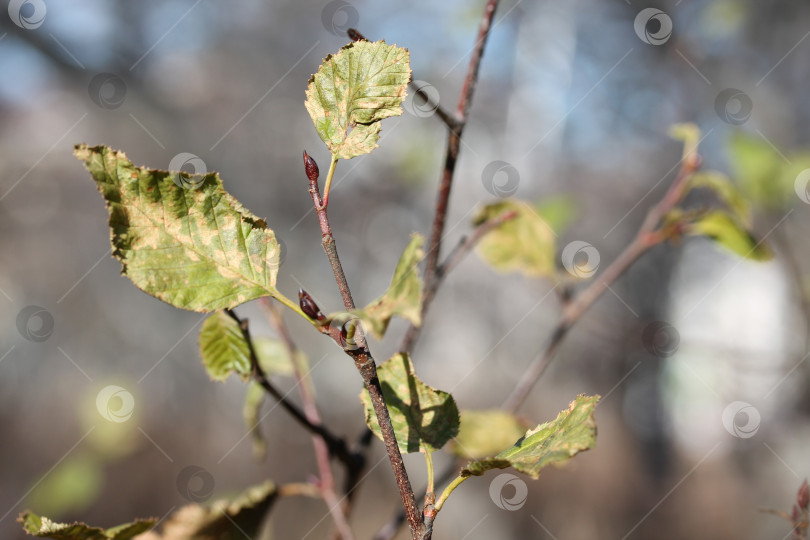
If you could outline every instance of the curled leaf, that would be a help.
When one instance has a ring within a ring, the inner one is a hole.
[[[26,533],[33,536],[61,540],[129,540],[152,529],[157,524],[157,519],[136,520],[130,523],[106,529],[91,527],[83,523],[57,523],[43,516],[39,516],[31,512],[25,512],[17,518]]]
[[[688,226],[687,231],[690,235],[705,236],[713,239],[716,243],[745,258],[758,261],[770,260],[773,256],[771,251],[765,243],[754,238],[736,218],[723,211],[710,211]]]
[[[459,412],[454,400],[450,394],[430,387],[417,378],[411,361],[407,353],[398,353],[377,368],[378,376],[389,412],[400,451],[408,453],[417,452],[430,452],[440,448],[459,432]],[[382,436],[368,391],[364,389],[360,395],[365,410],[366,424],[382,441]]]

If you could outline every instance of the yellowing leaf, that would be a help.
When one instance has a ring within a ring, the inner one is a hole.
[[[257,381],[250,381],[247,387],[243,409],[243,418],[246,428],[251,436],[254,459],[261,460],[265,458],[267,445],[261,430],[259,423],[260,419],[259,415],[266,393],[263,387]]]
[[[37,537],[50,538],[57,540],[129,540],[152,529],[156,523],[158,519],[137,520],[127,524],[107,529],[91,527],[83,523],[57,523],[43,516],[39,516],[30,512],[23,512],[18,519],[26,533]]]
[[[349,159],[369,152],[376,147],[382,119],[402,114],[401,105],[406,95],[407,84],[410,79],[409,52],[395,45],[387,45],[384,41],[374,42],[361,41],[348,44],[335,55],[327,56],[316,74],[310,79],[306,94],[306,107],[321,138],[335,158]]]
[[[377,369],[379,379],[389,412],[400,451],[408,453],[417,452],[430,452],[440,448],[459,432],[459,412],[454,400],[450,394],[430,387],[417,378],[411,361],[407,353],[398,353],[382,364]],[[364,389],[359,396],[365,408],[366,423],[379,439],[383,439],[368,391]]]
[[[513,445],[515,440],[523,435],[526,430],[526,426],[512,414],[502,410],[462,410],[459,433],[448,446],[448,451],[457,456],[472,459],[494,455]]]
[[[226,192],[218,175],[211,172],[193,183],[193,188],[183,187],[184,173],[162,171],[134,166],[123,153],[101,146],[76,145],[75,154],[90,172],[109,209],[113,255],[122,262],[122,272],[144,291],[179,308],[203,312],[234,307],[249,300],[272,295],[289,303],[275,288],[281,250],[273,231]]]
[[[363,328],[379,339],[383,338],[391,319],[395,315],[402,317],[417,326],[421,325],[421,312],[423,288],[422,280],[419,274],[418,265],[425,255],[422,249],[424,238],[418,234],[413,234],[395,269],[391,284],[384,294],[364,308],[351,312],[363,321]]]
[[[491,469],[512,467],[534,478],[538,477],[542,468],[552,464],[561,464],[569,460],[580,452],[593,448],[596,441],[596,426],[593,414],[600,396],[588,396],[580,395],[570,404],[568,409],[559,413],[555,420],[540,425],[529,431],[509,448],[492,457],[473,461],[467,464],[461,471],[460,477],[478,476]]]
[[[688,226],[687,232],[692,235],[701,236],[706,236],[740,256],[750,259],[760,261],[770,260],[773,254],[764,242],[759,242],[733,217],[722,211],[711,211]]]
[[[525,201],[515,200],[506,200],[487,205],[478,211],[474,219],[474,224],[478,225],[510,211],[517,215],[486,234],[478,243],[476,251],[481,257],[497,270],[503,272],[511,272],[516,271],[530,277],[552,277],[556,270],[556,240],[551,227],[540,215],[537,209]]]

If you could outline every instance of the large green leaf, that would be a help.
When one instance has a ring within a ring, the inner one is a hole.
[[[497,270],[503,272],[516,271],[531,277],[552,277],[556,270],[556,240],[551,226],[542,218],[537,209],[527,202],[518,200],[505,200],[485,206],[479,210],[474,218],[474,224],[478,225],[510,211],[516,213],[515,217],[505,222],[486,234],[478,243],[476,250],[481,257]]]
[[[424,256],[422,248],[425,239],[419,234],[413,234],[395,269],[391,284],[384,294],[364,308],[352,312],[362,320],[364,329],[368,331],[378,339],[382,339],[388,327],[392,316],[396,315],[406,319],[417,326],[421,325],[421,314],[423,287],[423,283],[417,266]]]
[[[75,154],[90,172],[109,209],[113,255],[122,262],[122,272],[144,291],[179,308],[203,312],[233,307],[249,300],[265,296],[274,296],[290,304],[275,288],[279,264],[280,248],[273,231],[225,191],[217,173],[210,173],[191,181],[186,173],[163,171],[134,166],[123,153],[101,146],[91,147],[83,144],[75,146]]]
[[[462,410],[459,433],[448,446],[448,451],[458,456],[473,459],[494,455],[512,446],[515,440],[524,434],[527,426],[511,413],[501,410]]]
[[[402,114],[401,105],[406,95],[407,84],[410,79],[409,53],[406,49],[380,42],[361,41],[348,44],[335,55],[327,56],[316,74],[310,79],[307,91],[306,107],[315,125],[316,130],[335,158],[349,159],[369,152],[376,147],[382,119]]]
[[[400,451],[410,453],[419,451],[428,452],[441,448],[448,440],[457,435],[459,427],[459,412],[454,400],[450,394],[430,387],[417,378],[411,361],[407,353],[398,353],[377,368],[378,376],[391,419]],[[360,395],[365,410],[366,424],[382,440],[382,436],[368,391],[364,389]]]
[[[60,540],[129,540],[150,530],[157,523],[157,519],[136,520],[130,523],[107,529],[92,527],[82,523],[59,523],[52,521],[46,517],[29,512],[24,512],[18,519],[26,533],[38,537]]]
[[[687,231],[690,235],[706,236],[740,256],[754,260],[760,261],[771,260],[772,252],[764,242],[755,239],[736,218],[723,211],[710,211],[688,226]]]
[[[559,413],[555,420],[542,424],[529,431],[509,448],[494,456],[470,462],[461,471],[460,477],[477,476],[491,469],[512,467],[534,478],[538,477],[542,468],[552,464],[564,463],[580,452],[593,448],[596,441],[596,424],[593,416],[595,407],[600,397],[579,395],[570,405],[568,409]]]

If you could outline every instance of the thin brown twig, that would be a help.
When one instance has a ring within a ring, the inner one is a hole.
[[[580,293],[566,305],[546,344],[539,355],[532,362],[510,394],[502,404],[502,410],[514,412],[522,405],[534,386],[549,366],[571,328],[576,324],[602,294],[646,251],[665,240],[668,236],[655,229],[661,221],[683,198],[688,180],[699,166],[699,157],[695,154],[691,154],[684,159],[680,171],[662,199],[650,209],[634,239],[609,266]]]
[[[358,320],[354,324],[354,344],[344,346],[344,351],[352,357],[368,391],[380,428],[386,450],[407,516],[413,539],[417,540],[422,537],[422,523],[408,475],[401,455],[377,373],[375,361],[369,350],[360,324]],[[314,161],[304,152],[305,169],[310,182],[309,191],[317,213],[322,235],[322,245],[327,255],[347,312],[356,308],[338,255],[326,208],[321,199],[318,184],[318,168]],[[344,345],[337,339],[338,344]]]
[[[437,268],[436,277],[430,284],[426,284],[422,299],[421,316],[423,322],[429,308],[440,286],[449,272],[457,266],[461,261],[477,244],[486,234],[515,217],[515,212],[508,211],[477,226],[473,233],[468,236],[462,238],[453,250]],[[410,352],[420,333],[421,326],[411,325],[407,329],[398,351]]]
[[[288,352],[293,369],[304,413],[309,421],[315,424],[322,424],[322,422],[313,393],[310,380],[307,374],[303,373],[301,365],[297,360],[298,350],[284,322],[281,314],[269,300],[262,303],[268,316],[268,320],[278,333]],[[317,435],[313,435],[312,439],[319,475],[319,489],[335,524],[340,539],[347,540],[353,540],[354,536],[346,516],[335,492],[335,485],[333,472],[331,466],[329,449],[324,439]]]
[[[357,458],[350,453],[343,439],[333,434],[321,423],[315,423],[309,420],[305,414],[294,404],[289,401],[270,381],[259,364],[249,329],[247,319],[241,319],[233,310],[225,309],[226,313],[237,322],[249,348],[252,376],[261,386],[269,394],[303,427],[311,433],[319,436],[324,440],[331,454],[344,463],[348,464],[354,462]]]
[[[456,129],[451,129],[448,135],[448,140],[445,153],[445,160],[438,193],[434,217],[427,254],[424,275],[426,286],[430,287],[433,280],[436,279],[442,239],[446,221],[449,199],[460,148],[461,137],[467,122],[468,115],[476,85],[482,57],[494,16],[499,0],[488,0],[484,10],[475,44],[466,76],[459,99],[456,112],[457,122]]]

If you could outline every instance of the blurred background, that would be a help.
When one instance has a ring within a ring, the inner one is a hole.
[[[574,240],[590,243],[604,268],[627,243],[674,176],[683,146],[666,135],[671,123],[691,121],[702,127],[704,166],[731,173],[753,199],[757,232],[778,255],[770,263],[750,263],[699,238],[657,247],[631,268],[579,323],[519,413],[534,424],[552,418],[579,393],[600,393],[597,448],[534,481],[522,477],[504,484],[497,470],[459,487],[436,521],[436,539],[785,538],[791,526],[759,508],[789,509],[810,466],[807,268],[808,203],[805,148],[809,148],[810,6],[807,2],[583,0],[566,2],[503,0],[496,13],[451,198],[446,249],[470,230],[475,207],[508,196],[534,200],[563,197],[574,207],[572,225],[558,238],[559,250]],[[484,2],[258,1],[122,1],[10,0],[0,14],[0,516],[0,537],[23,537],[14,518],[26,508],[62,521],[79,520],[106,527],[148,515],[161,517],[189,501],[229,496],[268,478],[278,482],[306,481],[316,470],[310,439],[280,408],[265,415],[261,426],[268,440],[267,460],[256,462],[241,416],[245,387],[240,381],[211,382],[200,364],[196,341],[202,315],[173,308],[135,289],[110,256],[106,210],[89,176],[72,154],[73,143],[84,142],[122,149],[139,166],[219,170],[229,191],[272,227],[284,245],[279,287],[289,298],[305,286],[326,313],[340,309],[340,298],[321,246],[300,157],[304,148],[324,167],[329,157],[304,107],[305,84],[323,57],[347,43],[346,27],[409,48],[414,76],[447,110],[455,109]],[[413,359],[423,381],[453,393],[461,408],[498,407],[544,344],[561,308],[547,281],[497,275],[473,254],[444,283],[429,314]],[[426,104],[408,98],[405,115],[384,121],[379,150],[338,166],[329,212],[349,281],[359,305],[382,294],[411,232],[428,233],[447,131]],[[323,415],[334,430],[353,440],[363,433],[359,376],[340,350],[292,316],[290,329],[310,360]],[[369,538],[400,505],[381,443],[375,440],[352,522],[358,538]],[[273,512],[267,538],[327,538],[332,526],[322,503],[311,499],[284,499]],[[132,416],[126,422],[109,422],[99,413],[98,392],[114,384],[133,396]],[[393,354],[407,325],[395,320],[384,342],[371,344],[378,362]],[[257,335],[274,335],[256,305],[238,308]],[[416,454],[405,458],[415,486],[424,486],[424,459]],[[735,135],[746,141],[735,157],[728,144]],[[440,453],[439,469],[451,460]]]

